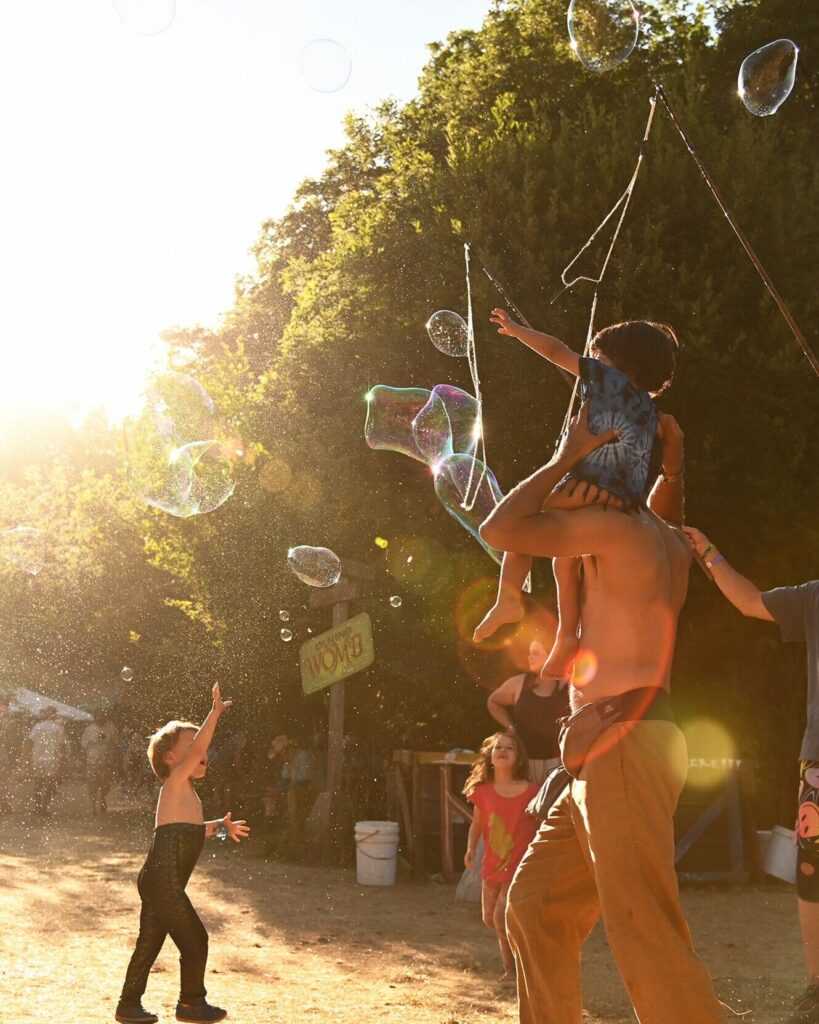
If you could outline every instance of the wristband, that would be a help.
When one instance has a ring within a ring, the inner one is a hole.
[[[705,548],[700,557],[705,561],[709,553],[715,549],[713,544],[709,542],[708,546]]]
[[[718,564],[726,559],[722,554],[718,553],[709,561],[704,562],[709,569]]]

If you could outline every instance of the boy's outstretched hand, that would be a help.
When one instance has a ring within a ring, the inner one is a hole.
[[[223,819],[223,824],[228,833],[229,837],[234,841],[238,843],[249,835],[249,828],[244,820],[232,821],[232,812],[227,812]]]
[[[498,333],[510,336],[516,337],[520,325],[513,321],[506,310],[501,308],[495,308],[491,311],[490,322],[498,324]]]
[[[222,701],[220,684],[217,681],[212,688],[213,710],[219,714],[233,705],[231,700]]]

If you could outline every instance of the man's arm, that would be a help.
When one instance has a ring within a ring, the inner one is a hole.
[[[498,325],[498,333],[514,337],[546,359],[575,376],[579,376],[579,354],[556,337],[525,327],[512,320],[506,310],[499,308],[494,308],[489,321]]]
[[[662,475],[658,477],[651,491],[648,501],[648,507],[658,517],[675,526],[682,526],[684,521],[684,436],[675,418],[669,414],[661,414],[659,424],[659,435],[663,446],[662,461]]]
[[[585,403],[571,424],[562,448],[550,462],[515,488],[500,502],[480,528],[481,538],[492,547],[502,550],[543,557],[600,553],[601,547],[618,542],[611,517],[603,516],[597,508],[582,508],[570,511],[542,509],[543,503],[559,481],[578,461],[603,444],[615,440],[620,432],[611,429],[596,436],[588,430],[588,409]]]
[[[766,607],[762,599],[761,592],[753,583],[734,569],[700,530],[684,526],[684,531],[695,553],[703,560],[710,571],[715,582],[723,594],[743,615],[774,622],[774,617]]]

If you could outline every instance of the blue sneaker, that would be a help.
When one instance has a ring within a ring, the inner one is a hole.
[[[140,1003],[129,1005],[119,1003],[115,1015],[115,1019],[122,1024],[157,1024],[158,1016],[144,1009]]]
[[[227,1011],[210,1005],[204,1001],[200,1003],[189,1005],[178,1003],[176,1010],[176,1021],[185,1024],[210,1024],[224,1020],[227,1016]]]

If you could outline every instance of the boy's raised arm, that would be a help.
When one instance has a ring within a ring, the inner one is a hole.
[[[212,741],[219,718],[224,710],[232,706],[232,701],[222,701],[220,685],[217,681],[212,688],[213,703],[211,710],[196,734],[190,748],[174,773],[178,773],[184,776],[190,776],[198,764],[206,754]]]
[[[515,337],[538,354],[575,376],[579,376],[579,354],[555,337],[523,326],[512,320],[506,310],[496,307],[491,313],[490,321],[498,325],[498,333]]]

